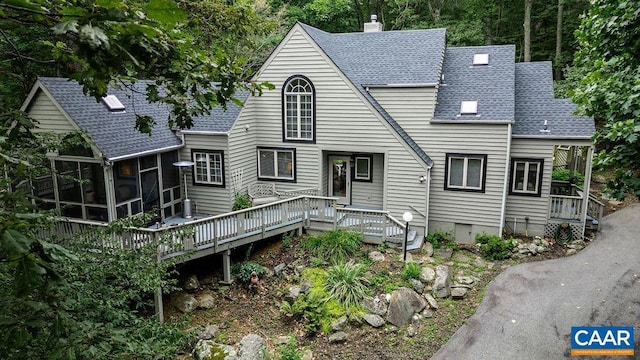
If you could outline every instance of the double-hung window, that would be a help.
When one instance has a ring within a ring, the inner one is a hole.
[[[285,148],[258,148],[258,178],[262,180],[270,180],[295,181],[295,149]]]
[[[452,190],[473,191],[484,192],[485,188],[485,182],[487,155],[475,154],[446,154],[445,175],[445,190]]]
[[[223,151],[203,150],[192,150],[192,155],[194,163],[194,184],[199,185],[224,186],[223,163]]]
[[[530,159],[514,158],[511,162],[511,177],[510,194],[518,195],[541,196],[541,186],[543,170],[543,159]]]
[[[300,75],[296,75],[288,79],[283,86],[283,141],[308,141],[313,142],[315,139],[315,97],[314,88],[310,80]]]

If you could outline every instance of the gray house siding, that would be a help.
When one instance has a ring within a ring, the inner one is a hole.
[[[382,88],[370,88],[369,92],[403,128],[415,141],[415,136],[425,131],[425,126],[433,117],[436,102],[437,90],[435,87],[386,87]]]
[[[180,150],[180,159],[185,160],[194,161],[191,154],[193,149],[210,150],[223,150],[223,156],[225,183],[225,187],[217,187],[202,185],[194,185],[193,178],[193,169],[189,170],[187,174],[187,181],[188,195],[198,213],[211,214],[215,215],[231,211],[232,201],[232,195],[230,191],[229,180],[229,167],[227,159],[229,158],[227,135],[213,135],[185,134],[185,147]]]
[[[53,132],[59,134],[64,134],[74,132],[77,130],[76,129],[61,112],[55,104],[54,101],[41,90],[37,90],[36,94],[30,105],[26,110],[32,118],[38,121],[38,126],[37,131],[46,132]]]
[[[526,233],[531,236],[542,236],[547,222],[549,210],[549,201],[554,149],[555,145],[568,145],[589,146],[592,144],[588,141],[575,141],[544,139],[537,139],[515,138],[512,142],[511,158],[543,158],[544,164],[542,178],[541,197],[529,196],[507,195],[506,212],[505,222],[508,230],[518,233]]]
[[[352,201],[354,204],[358,204],[374,208],[383,208],[384,161],[384,154],[373,154],[371,180],[370,182],[360,181],[353,181],[351,189],[352,193]]]
[[[253,110],[257,116],[256,128],[259,135],[256,140],[256,146],[296,148],[296,183],[278,182],[276,188],[285,190],[312,187],[326,190],[326,164],[323,155],[333,152],[352,153],[378,153],[376,164],[382,159],[382,153],[387,155],[382,164],[387,168],[385,180],[383,173],[373,175],[384,180],[383,185],[376,185],[375,191],[380,191],[379,195],[371,195],[371,204],[381,204],[396,217],[409,210],[407,204],[414,204],[418,208],[425,209],[426,187],[417,181],[419,174],[425,174],[424,165],[420,163],[415,155],[402,144],[394,132],[349,84],[331,62],[298,30],[291,33],[267,62],[257,78],[258,81],[268,81],[277,86],[275,90],[266,92],[260,97],[252,98]],[[305,75],[313,84],[316,91],[316,143],[282,142],[281,90],[286,79],[295,74]],[[355,196],[363,196],[358,187]],[[370,195],[374,189],[368,188]]]
[[[256,181],[257,177],[257,165],[256,138],[261,137],[262,128],[258,127],[258,121],[254,120],[260,118],[259,113],[256,112],[255,99],[250,97],[246,102],[239,115],[228,137],[229,149],[229,161],[227,162],[229,171],[227,175],[231,176],[231,172],[238,171],[242,172],[242,186],[238,191],[243,192],[247,191],[248,184]],[[229,181],[226,186],[232,191],[231,184]]]
[[[503,195],[508,137],[508,125],[472,124],[435,124],[431,123],[423,138],[415,139],[423,147],[433,160],[435,165],[432,170],[432,177],[430,201],[430,213],[429,231],[450,231],[455,234],[458,240],[463,242],[474,241],[476,235],[484,232],[498,234],[500,230],[500,223]],[[474,192],[445,190],[445,166],[447,153],[487,155],[485,186],[485,192]]]

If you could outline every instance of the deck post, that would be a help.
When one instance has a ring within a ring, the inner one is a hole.
[[[223,280],[222,282],[226,284],[230,284],[231,282],[231,257],[230,259],[231,251],[227,250],[222,253],[223,265]]]
[[[158,287],[154,294],[154,299],[155,309],[158,319],[159,323],[164,323],[164,314],[163,303],[162,288]],[[158,232],[154,232],[153,235],[155,244],[158,246],[157,257],[158,262],[162,261],[162,256],[161,245],[159,245],[159,236]]]

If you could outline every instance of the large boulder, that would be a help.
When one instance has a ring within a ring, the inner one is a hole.
[[[242,338],[239,344],[240,346],[239,355],[239,360],[262,360],[266,358],[266,343],[263,338],[256,334],[248,334]]]
[[[450,295],[451,275],[450,271],[448,266],[444,265],[440,265],[435,268],[436,276],[433,286],[433,289],[438,297],[442,298],[446,298]]]
[[[183,292],[177,292],[172,294],[170,300],[170,304],[183,313],[189,313],[193,311],[198,308],[198,303],[194,296]]]
[[[195,298],[198,304],[198,307],[202,309],[211,309],[215,307],[216,307],[216,303],[214,297],[209,293],[204,292],[206,293],[200,293],[195,296]]]
[[[414,314],[418,313],[426,307],[426,300],[413,290],[405,287],[400,287],[392,293],[390,298],[387,316],[386,320],[397,327],[401,327],[409,324]]]
[[[367,297],[363,299],[360,303],[363,309],[373,314],[380,315],[384,315],[387,313],[388,305],[385,295],[379,295],[374,297]]]
[[[189,292],[191,292],[195,291],[200,287],[200,283],[196,275],[191,275],[185,279],[182,285],[183,289]]]

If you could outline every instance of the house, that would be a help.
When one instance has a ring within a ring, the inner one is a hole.
[[[66,216],[106,221],[157,208],[165,221],[182,212],[181,174],[173,164],[180,159],[195,163],[183,173],[195,213],[215,215],[230,212],[236,194],[256,184],[272,184],[280,194],[313,194],[335,198],[340,207],[363,209],[382,209],[399,220],[405,212],[413,213],[412,228],[424,235],[427,231],[449,231],[461,242],[473,242],[477,234],[511,231],[533,235],[554,235],[560,223],[568,223],[575,235],[581,235],[595,210],[588,199],[594,128],[593,119],[574,115],[575,107],[567,100],[553,98],[551,62],[515,63],[515,46],[446,47],[446,29],[383,31],[374,20],[360,33],[331,34],[304,24],[295,24],[253,78],[276,86],[261,96],[237,95],[246,102],[243,108],[215,109],[210,115],[198,118],[191,129],[173,130],[166,128],[167,108],[146,103],[135,91],[113,88],[101,104],[83,94],[79,85],[64,79],[40,78],[22,107],[46,130],[64,134],[79,132],[91,144],[82,152],[52,154],[51,164],[61,174],[72,173],[88,180],[86,184],[71,183],[60,176],[44,179],[34,188],[50,207],[60,207]],[[551,181],[556,153],[567,152],[563,166],[585,174],[584,187]],[[158,123],[150,137],[134,131],[135,114],[152,115]],[[144,80],[132,86],[144,88]],[[575,166],[581,158],[584,169]]]

